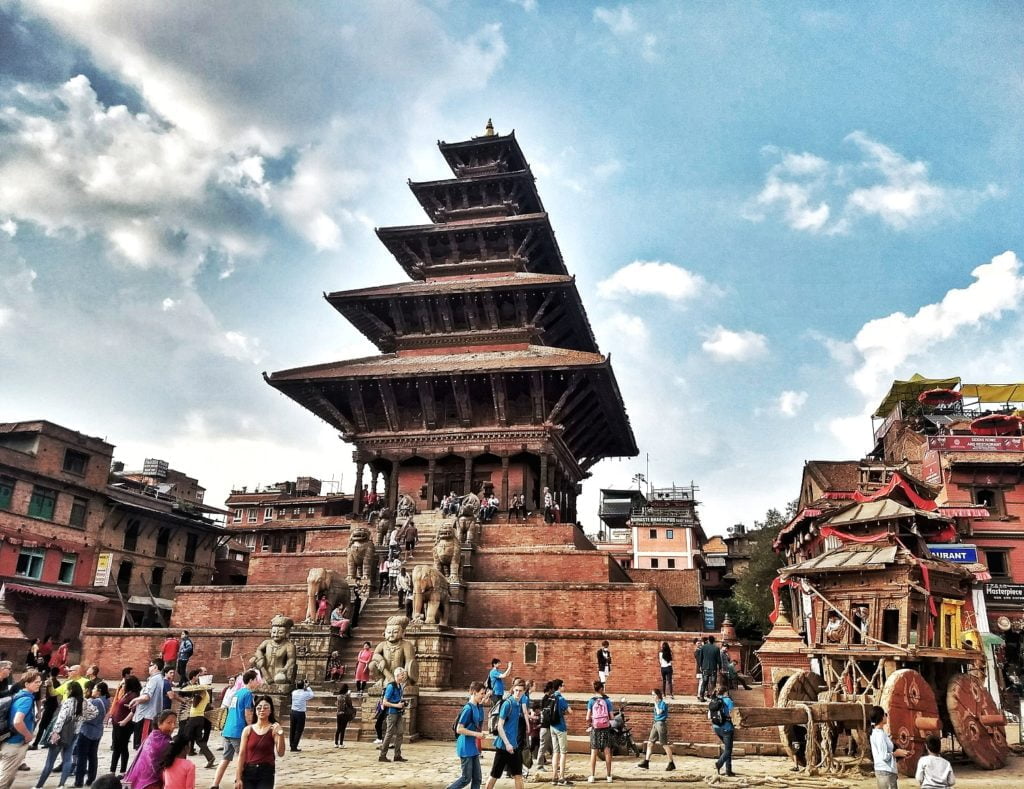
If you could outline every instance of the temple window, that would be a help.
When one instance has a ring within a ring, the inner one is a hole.
[[[1004,515],[1002,490],[991,488],[975,488],[971,490],[972,501],[977,505],[984,507],[989,511],[990,516],[997,517]]]
[[[920,619],[918,614],[912,613],[910,617],[910,628],[908,636],[909,646],[916,646],[919,642],[919,625]]]
[[[854,625],[851,635],[851,642],[857,644],[865,644],[869,622],[869,617],[870,609],[868,604],[862,602],[852,604],[850,618]]]
[[[538,648],[536,643],[532,642],[526,642],[524,649],[524,662],[528,664],[536,664],[538,656]]]
[[[221,659],[227,659],[231,657],[232,653],[233,641],[230,639],[225,639],[221,641],[220,655]]]
[[[986,565],[993,578],[1007,578],[1010,576],[1008,562],[1008,550],[982,550]]]
[[[889,609],[883,610],[882,627],[882,640],[891,644],[900,644],[900,614],[899,610]]]
[[[164,558],[168,555],[168,551],[170,536],[170,528],[161,528],[158,533],[155,552],[157,557]]]

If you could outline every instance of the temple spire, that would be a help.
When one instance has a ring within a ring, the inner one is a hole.
[[[485,128],[485,137],[491,137],[495,136],[495,130],[491,119],[489,118]]]

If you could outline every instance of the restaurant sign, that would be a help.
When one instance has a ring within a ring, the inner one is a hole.
[[[928,437],[928,450],[975,452],[1010,451],[1024,452],[1024,437],[1016,436],[945,435]]]
[[[942,559],[949,562],[956,563],[970,564],[978,562],[978,553],[976,545],[970,544],[928,544],[928,548],[933,557]]]
[[[997,603],[1011,603],[1024,605],[1024,585],[1020,584],[1012,584],[990,583],[985,585],[985,597],[988,602]]]

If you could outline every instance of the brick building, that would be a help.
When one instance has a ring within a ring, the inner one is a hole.
[[[111,473],[113,444],[43,420],[0,424],[0,578],[4,585],[4,602],[27,637],[77,638],[84,621],[115,625],[124,622],[161,621],[161,612],[170,608],[175,584],[208,583],[212,576],[214,551],[223,530],[198,501],[184,505],[136,480],[123,480]]]

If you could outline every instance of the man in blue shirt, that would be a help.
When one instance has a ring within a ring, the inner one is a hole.
[[[408,761],[401,756],[405,728],[404,713],[409,703],[404,700],[404,690],[407,679],[407,670],[403,667],[398,667],[394,673],[394,681],[388,684],[381,702],[387,714],[385,728],[385,734],[380,749],[379,761],[388,762],[387,754],[389,749],[393,744],[395,753],[393,761],[398,762]]]
[[[716,762],[716,773],[721,774],[722,768],[726,770],[725,775],[734,776],[732,769],[732,758],[734,731],[732,716],[735,705],[729,694],[728,689],[720,687],[711,692],[711,699],[709,703],[709,718],[712,722],[713,730],[722,743],[722,750],[720,756]]]
[[[224,742],[223,759],[218,768],[216,776],[212,784],[212,789],[217,789],[229,765],[239,751],[242,733],[246,726],[252,723],[255,718],[253,692],[258,684],[256,671],[251,669],[244,673],[242,678],[243,686],[232,696],[222,732]]]
[[[35,694],[39,692],[42,685],[42,677],[38,671],[30,670],[22,674],[21,683],[23,689],[14,696],[9,712],[9,727],[12,732],[11,737],[5,742],[0,750],[0,789],[10,789],[24,760],[34,734],[35,724]]]
[[[291,700],[289,734],[290,748],[291,752],[300,752],[299,744],[306,724],[307,703],[316,695],[306,682],[302,682],[292,691]]]
[[[522,716],[521,700],[526,687],[520,680],[514,684],[510,697],[501,703],[498,718],[497,729],[498,733],[494,741],[495,755],[486,789],[492,789],[506,769],[515,782],[516,789],[524,789],[522,774],[522,759],[518,740],[519,730],[519,722]]]
[[[564,683],[562,679],[554,679],[552,683],[552,695],[556,699],[558,715],[556,720],[552,721],[550,728],[552,743],[552,764],[553,770],[552,785],[572,785],[565,776],[568,741],[566,715],[572,712],[568,702],[561,694],[561,689]]]
[[[503,673],[500,668],[500,659],[494,658],[491,662],[492,667],[488,676],[493,696],[496,703],[500,703],[504,695],[505,690],[504,679],[508,677],[512,670],[512,662],[508,663],[505,671]]]
[[[447,789],[462,789],[468,785],[472,789],[480,789],[482,780],[480,761],[480,749],[484,738],[483,725],[485,713],[481,705],[488,689],[482,683],[473,681],[469,688],[469,699],[460,712],[456,727],[457,738],[456,751],[461,763],[461,776],[448,786]]]

